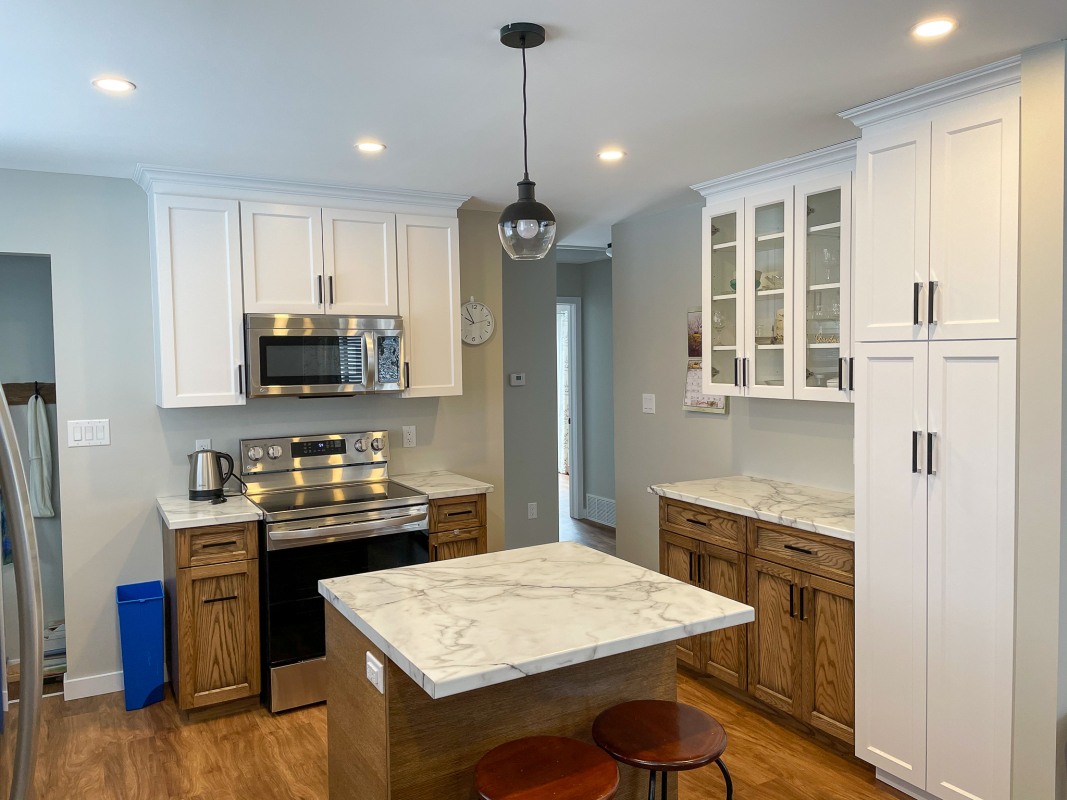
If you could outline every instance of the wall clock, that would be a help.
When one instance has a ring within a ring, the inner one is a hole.
[[[461,333],[463,342],[472,345],[484,344],[491,336],[495,327],[495,320],[492,312],[486,305],[476,302],[473,300],[463,305],[461,315]]]

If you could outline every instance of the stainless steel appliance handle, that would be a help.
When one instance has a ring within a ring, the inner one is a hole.
[[[43,609],[39,562],[34,523],[30,508],[28,486],[5,393],[0,388],[0,486],[10,522],[10,531],[16,586],[20,640],[21,673],[23,677],[10,795],[11,800],[24,800],[31,797],[35,768],[40,720],[41,682],[43,675]]]
[[[405,509],[395,512],[383,512],[378,518],[343,524],[288,530],[271,530],[272,526],[268,525],[268,545],[291,546],[295,544],[311,544],[320,539],[330,540],[342,537],[351,539],[419,529],[428,517],[427,506],[419,506],[412,509]]]

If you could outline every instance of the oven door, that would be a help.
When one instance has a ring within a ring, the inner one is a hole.
[[[428,503],[411,506],[360,512],[318,518],[266,523],[266,542],[268,551],[325,544],[356,539],[388,535],[403,532],[427,530]]]
[[[334,331],[312,328],[250,328],[248,332],[249,396],[253,398],[290,395],[322,395],[353,394],[372,391],[368,360],[369,333],[361,331]]]

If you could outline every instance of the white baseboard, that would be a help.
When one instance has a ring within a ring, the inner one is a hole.
[[[66,675],[64,677],[63,691],[65,700],[73,700],[121,691],[124,689],[123,673],[121,670],[113,672],[73,679]]]
[[[876,768],[876,779],[917,800],[938,800],[936,796],[916,787],[897,777],[879,768]]]
[[[585,509],[587,518],[597,522],[614,528],[616,524],[615,515],[615,501],[612,499],[604,498],[590,494],[586,495]]]

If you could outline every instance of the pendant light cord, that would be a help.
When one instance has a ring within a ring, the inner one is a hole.
[[[528,181],[528,146],[527,123],[527,71],[525,51],[525,34],[520,40],[522,44],[523,80],[523,125],[524,147],[524,179]]]

